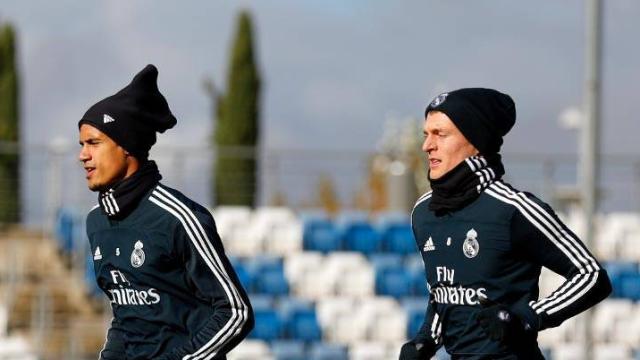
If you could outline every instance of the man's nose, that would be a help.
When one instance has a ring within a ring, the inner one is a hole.
[[[84,146],[80,149],[80,150],[78,154],[78,160],[81,162],[83,162],[89,159],[90,157]]]
[[[434,143],[429,136],[426,136],[422,146],[422,151],[426,153],[430,153],[434,148]]]

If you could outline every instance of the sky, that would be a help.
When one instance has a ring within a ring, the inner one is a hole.
[[[9,21],[17,27],[20,71],[23,83],[23,140],[28,144],[47,144],[55,136],[76,143],[76,122],[90,105],[122,88],[147,63],[156,64],[160,71],[159,84],[179,122],[178,126],[161,137],[160,144],[206,144],[213,125],[210,101],[203,90],[202,81],[208,76],[223,89],[236,13],[243,8],[251,11],[255,24],[258,60],[264,84],[262,99],[262,143],[269,148],[293,148],[373,150],[381,137],[384,121],[390,117],[422,117],[424,107],[438,92],[472,86],[493,87],[511,95],[517,103],[518,123],[505,142],[504,152],[576,152],[576,133],[558,126],[558,117],[565,108],[581,105],[584,90],[585,4],[580,0],[527,2],[501,1],[384,1],[380,0],[326,1],[191,1],[178,4],[172,1],[20,1],[0,0],[0,21]],[[635,141],[639,125],[635,118],[640,106],[637,97],[640,92],[640,47],[633,46],[640,31],[640,3],[632,0],[605,1],[603,73],[603,150],[608,153],[640,153]]]
[[[586,1],[578,0],[529,2],[505,0],[477,1],[409,0],[397,1],[369,0],[328,0],[214,1],[120,0],[91,2],[75,0],[43,1],[0,0],[0,22],[12,22],[18,33],[18,59],[22,90],[22,142],[32,153],[53,142],[67,143],[72,150],[77,142],[77,121],[92,104],[124,87],[148,62],[159,67],[159,87],[179,121],[177,126],[159,137],[159,145],[207,145],[213,128],[212,104],[203,87],[204,79],[209,78],[223,91],[236,17],[241,8],[250,11],[253,17],[258,62],[263,84],[261,103],[261,143],[264,149],[292,154],[301,151],[332,151],[323,161],[332,163],[336,150],[366,153],[378,149],[388,119],[415,118],[418,133],[425,106],[440,92],[465,87],[491,87],[511,95],[517,104],[517,123],[504,142],[502,154],[540,154],[553,157],[577,152],[578,132],[560,127],[559,117],[566,109],[582,107],[585,73]],[[633,0],[603,1],[602,122],[600,136],[603,154],[622,154],[634,159],[640,155],[638,143],[640,100],[640,48],[636,45],[640,27],[640,2]],[[37,187],[48,174],[30,171],[27,188]],[[626,174],[627,186],[637,188],[636,175]],[[308,193],[308,183],[301,183],[298,193]],[[37,191],[25,191],[27,197],[38,198]],[[208,189],[205,179],[198,186]],[[77,186],[83,188],[79,172]]]

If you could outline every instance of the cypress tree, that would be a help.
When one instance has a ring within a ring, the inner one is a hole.
[[[19,149],[18,145],[19,139],[19,100],[18,77],[15,56],[15,33],[11,25],[7,24],[0,26],[0,143],[2,147],[0,154],[0,224],[16,223],[20,221],[19,178]]]
[[[227,80],[227,89],[226,94],[217,94],[216,109],[217,122],[214,132],[214,142],[217,148],[216,155],[214,182],[215,203],[219,205],[254,205],[257,186],[257,176],[256,172],[257,158],[256,146],[259,138],[259,105],[260,81],[256,63],[253,41],[252,21],[249,12],[243,11],[238,15]]]

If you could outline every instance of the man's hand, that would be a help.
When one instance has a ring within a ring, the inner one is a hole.
[[[480,301],[482,308],[478,314],[477,320],[479,325],[481,326],[490,339],[506,343],[519,338],[524,334],[525,330],[524,325],[505,305],[496,303],[486,298],[481,298]]]
[[[413,341],[409,341],[402,346],[400,354],[399,360],[428,360],[435,354],[436,350],[434,346],[428,342],[424,343],[417,343]]]

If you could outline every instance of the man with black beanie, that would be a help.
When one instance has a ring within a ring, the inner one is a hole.
[[[149,64],[123,89],[91,106],[78,123],[81,149],[78,157],[85,170],[89,189],[98,193],[98,205],[88,214],[86,226],[91,248],[97,283],[111,301],[113,318],[100,359],[109,360],[176,359],[226,359],[225,354],[238,344],[253,327],[254,319],[249,300],[226,256],[212,216],[206,209],[179,192],[160,183],[161,176],[155,162],[148,159],[149,151],[156,141],[156,132],[162,133],[177,123],[157,85],[158,70]]]
[[[482,88],[466,88],[438,95],[427,107],[425,113],[423,150],[427,155],[432,190],[421,196],[415,204],[411,217],[414,236],[424,262],[430,296],[424,323],[415,337],[401,347],[401,360],[430,359],[443,344],[453,359],[544,359],[537,345],[537,333],[547,328],[559,326],[563,321],[595,305],[611,292],[611,285],[606,272],[575,234],[565,226],[548,205],[531,194],[517,190],[501,180],[505,172],[499,152],[504,137],[515,124],[516,110],[512,97],[495,90]],[[565,277],[566,281],[550,295],[539,299],[538,279],[543,266]]]

